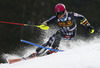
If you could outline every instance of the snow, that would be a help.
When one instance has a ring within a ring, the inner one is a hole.
[[[100,38],[94,38],[93,40],[85,41],[81,40],[71,41],[68,43],[70,46],[69,48],[66,48],[66,46],[63,46],[63,45],[67,44],[63,42],[65,41],[61,42],[60,46],[62,45],[64,50],[66,51],[62,52],[54,53],[53,54],[46,56],[34,58],[35,59],[23,60],[23,61],[12,64],[6,64],[8,63],[2,64],[4,63],[0,64],[0,68],[100,68]]]

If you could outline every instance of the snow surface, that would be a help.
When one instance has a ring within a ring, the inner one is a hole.
[[[87,41],[88,40],[84,41],[82,40],[70,41],[68,44],[71,46],[69,47],[63,46],[62,50],[63,49],[66,51],[62,52],[54,53],[50,55],[36,58],[27,60],[23,60],[23,61],[12,64],[6,64],[8,63],[2,64],[0,64],[0,68],[100,68],[100,38],[94,38],[93,40]],[[60,46],[63,45],[67,44],[63,42],[62,41]]]

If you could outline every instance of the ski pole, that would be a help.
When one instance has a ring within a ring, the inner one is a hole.
[[[37,46],[41,48],[47,49],[53,51],[58,51],[63,52],[65,50],[60,50],[48,48],[37,44],[24,40],[21,40],[21,42],[27,43],[31,45]]]
[[[41,25],[31,25],[27,24],[17,23],[10,22],[0,21],[0,23],[11,24],[18,25],[29,26],[33,27],[37,27],[43,30],[48,30],[49,28],[49,26]]]
[[[11,22],[0,21],[0,23],[12,24],[19,25],[24,25],[25,27],[26,24],[19,23],[15,23]]]

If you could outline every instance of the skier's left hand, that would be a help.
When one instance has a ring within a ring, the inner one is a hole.
[[[89,31],[91,34],[94,33],[94,29],[90,29]]]
[[[88,28],[90,33],[93,34],[95,30],[94,29],[91,25],[89,28]]]

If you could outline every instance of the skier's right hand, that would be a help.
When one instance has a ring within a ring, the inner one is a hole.
[[[41,24],[43,25],[47,25],[46,21],[45,21]]]

